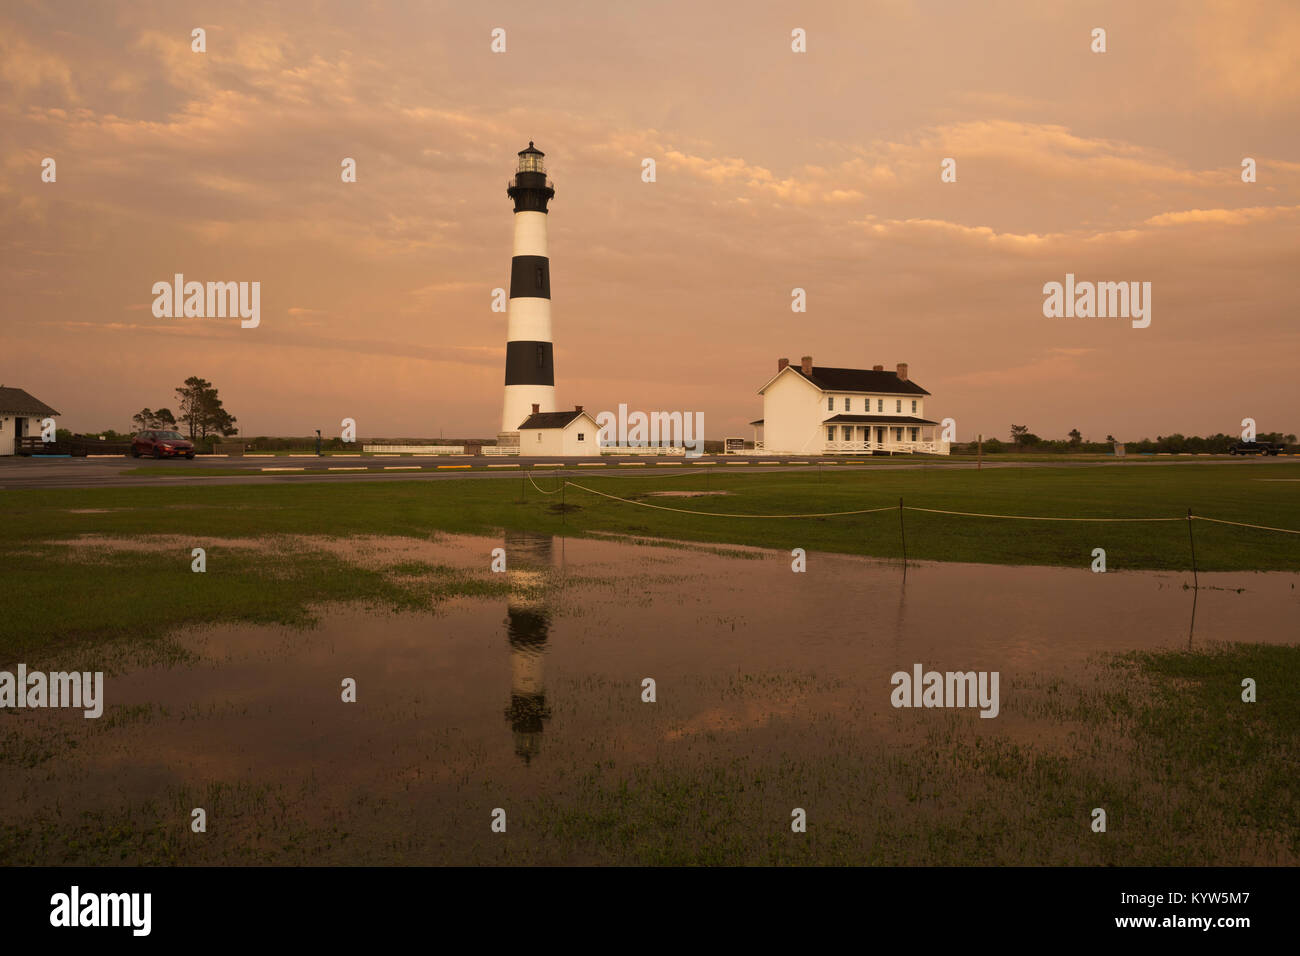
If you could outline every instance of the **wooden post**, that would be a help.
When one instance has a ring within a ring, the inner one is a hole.
[[[902,541],[903,561],[904,572],[906,571],[907,561],[905,531],[903,515],[903,498],[900,496],[899,503],[900,527],[900,533]]]
[[[1189,506],[1187,510],[1187,515],[1188,527],[1194,578],[1194,589],[1198,589],[1198,576],[1195,553],[1194,542],[1194,537],[1192,527],[1192,512]]]
[[[977,470],[982,470],[982,433],[978,435],[978,447]]]

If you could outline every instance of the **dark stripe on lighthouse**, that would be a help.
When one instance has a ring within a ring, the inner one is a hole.
[[[550,299],[549,261],[547,257],[530,255],[513,256],[509,298],[533,297]]]
[[[554,385],[553,356],[553,346],[551,342],[526,341],[509,341],[507,347],[505,385]]]

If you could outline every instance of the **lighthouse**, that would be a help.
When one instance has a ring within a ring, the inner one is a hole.
[[[518,429],[533,411],[550,412],[555,411],[553,352],[550,304],[550,283],[547,232],[548,203],[554,196],[553,184],[546,176],[543,153],[530,141],[527,148],[519,152],[516,174],[506,190],[514,205],[514,239],[509,293],[505,389],[500,444],[518,444]]]

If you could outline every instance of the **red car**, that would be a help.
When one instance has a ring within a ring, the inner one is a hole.
[[[155,458],[184,456],[188,459],[195,459],[195,449],[193,443],[175,431],[159,430],[149,430],[138,433],[132,442],[129,454],[136,459],[145,454],[150,454]]]

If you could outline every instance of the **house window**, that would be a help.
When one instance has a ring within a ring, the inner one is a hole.
[[[910,440],[914,442],[918,441],[918,428],[912,427],[910,430]]]
[[[902,408],[902,400],[896,400],[896,412],[901,414]]]
[[[843,441],[852,441],[852,431],[853,431],[851,426],[843,426]]]
[[[894,432],[895,441],[901,442],[903,439],[903,429],[900,427],[893,428]]]
[[[883,412],[883,399],[877,399],[877,413]]]
[[[915,415],[917,412],[917,406],[918,404],[916,400],[911,400],[911,412]]]
[[[542,437],[543,437],[541,432],[537,432],[537,441],[542,441]]]
[[[851,399],[848,397],[844,397],[844,410],[847,412],[851,410]]]
[[[834,426],[828,426],[827,431],[827,440],[833,442],[835,439],[835,430]]]
[[[584,440],[584,433],[578,433],[577,436],[577,441],[579,442],[583,442]]]
[[[828,396],[828,402],[827,409],[833,411],[834,409],[834,396]]]

